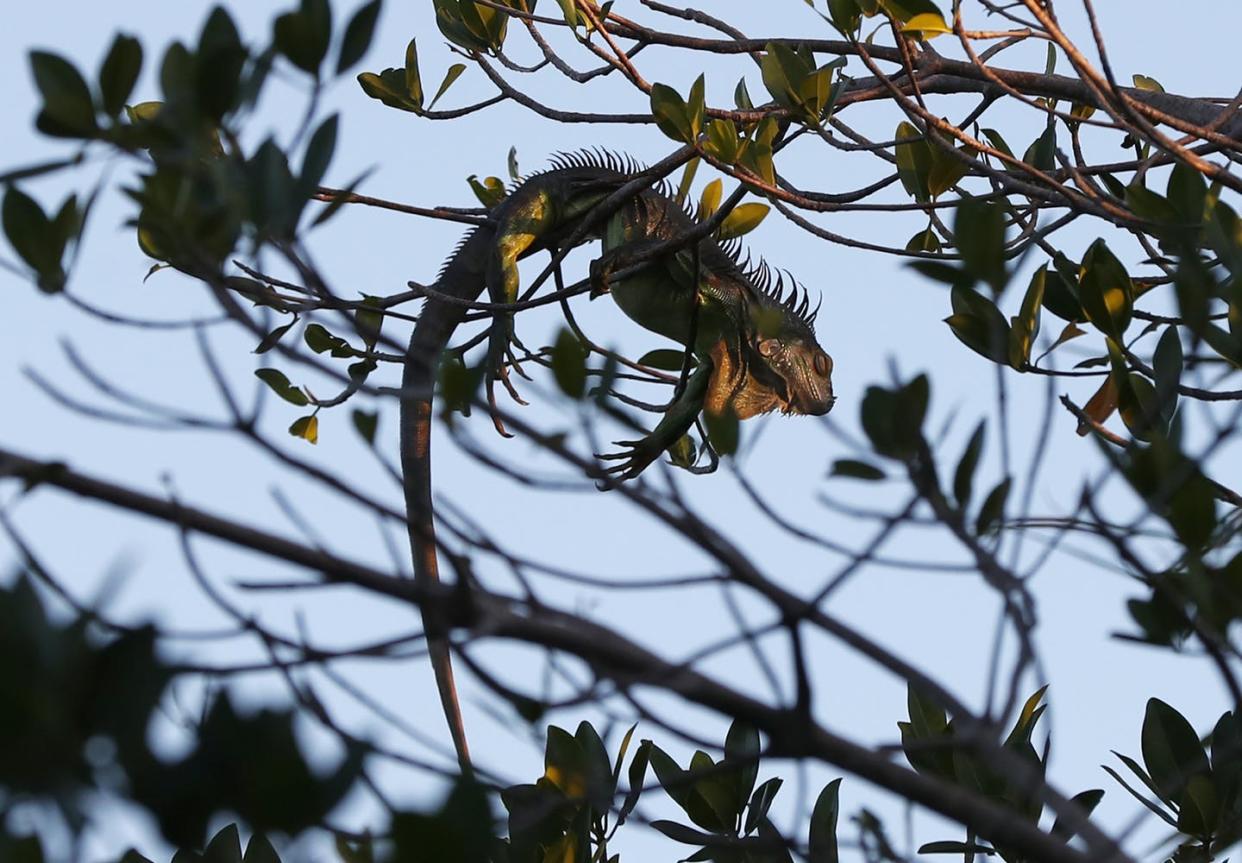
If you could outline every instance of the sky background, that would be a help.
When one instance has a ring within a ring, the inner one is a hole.
[[[152,491],[171,490],[184,500],[282,534],[301,535],[272,496],[280,493],[340,553],[388,567],[402,536],[384,536],[368,514],[277,468],[255,448],[210,432],[147,432],[86,419],[52,402],[23,372],[32,370],[75,396],[105,405],[75,372],[63,349],[71,345],[98,373],[154,400],[204,415],[225,416],[194,341],[184,330],[140,332],[101,324],[0,269],[6,307],[0,321],[0,445]],[[1223,691],[1205,663],[1117,641],[1110,634],[1128,628],[1122,601],[1140,592],[1125,578],[1059,553],[1031,583],[1040,603],[1039,648],[1051,689],[1052,777],[1064,792],[1106,787],[1100,818],[1116,828],[1138,809],[1099,769],[1113,748],[1136,755],[1144,701],[1160,696],[1205,730],[1225,706]],[[823,243],[773,215],[746,240],[752,249],[796,275],[823,303],[816,330],[836,363],[834,425],[857,437],[858,406],[867,385],[927,370],[933,382],[931,429],[954,417],[943,453],[952,465],[979,417],[994,419],[994,369],[957,342],[940,320],[950,312],[947,293],[887,257]],[[453,122],[431,122],[372,102],[348,76],[329,90],[321,111],[342,111],[342,135],[326,184],[341,186],[373,167],[362,192],[414,204],[474,206],[467,175],[503,175],[511,145],[525,171],[538,169],[552,153],[600,145],[652,163],[673,148],[653,127],[559,125],[508,103]],[[437,429],[436,491],[521,553],[617,579],[705,571],[707,561],[687,543],[586,483],[569,492],[530,491],[472,462]],[[192,582],[171,531],[46,489],[17,502],[10,483],[0,495],[47,566],[89,602],[113,572],[125,577],[107,599],[113,616],[193,631],[225,622]],[[827,609],[944,682],[969,705],[983,704],[997,604],[975,576],[868,566],[833,597]],[[38,161],[64,148],[34,133],[35,96],[25,55],[33,46],[59,51],[93,74],[116,29],[141,36],[149,58],[133,102],[158,98],[154,61],[170,38],[194,39],[210,5],[195,0],[101,4],[47,0],[10,9],[0,33],[0,99],[11,117],[0,160],[4,167]],[[1242,8],[1223,0],[1185,4],[1099,4],[1117,76],[1145,73],[1185,95],[1232,96],[1240,82],[1220,59],[1233,55]],[[894,506],[906,488],[824,479],[832,460],[856,455],[817,420],[775,418],[746,423],[742,466],[781,513],[808,528],[860,548],[875,528],[821,505],[820,494],[861,506]],[[352,207],[310,238],[313,256],[340,295],[397,293],[407,280],[430,281],[462,232],[461,226]],[[203,289],[173,272],[142,280],[151,264],[134,243],[125,199],[112,193],[96,210],[69,288],[99,307],[154,319],[182,319],[214,312]],[[669,655],[685,656],[732,627],[720,590],[606,592],[541,583],[544,599],[588,614]],[[690,501],[783,585],[810,594],[842,566],[843,559],[783,534],[757,514],[726,470],[712,476],[675,478]],[[869,743],[892,743],[905,712],[904,684],[833,642],[811,638],[817,716],[831,729]],[[299,618],[327,644],[351,644],[417,628],[411,610],[335,589],[271,597],[231,592],[271,626],[294,633]],[[397,505],[400,493],[352,432],[347,409],[323,412],[317,449],[283,435],[297,409],[270,400],[265,427],[280,446]],[[466,679],[463,697],[475,757],[509,781],[532,781],[543,769],[536,733],[506,714],[490,716],[482,690]],[[448,743],[425,661],[341,666],[357,684],[434,738],[442,764]],[[371,51],[357,71],[401,65],[408,38],[417,35],[425,88],[431,93],[453,58],[435,28],[430,3],[387,3]],[[1034,514],[1066,512],[1100,463],[1067,414],[1056,413],[1047,437],[1048,467],[1034,492]],[[653,47],[638,57],[644,75],[684,91],[705,71],[709,104],[728,105],[739,75],[757,98],[763,91],[757,70],[744,59],[688,58]],[[779,167],[800,186],[839,193],[883,176],[875,159],[801,144],[784,155]],[[645,97],[611,77],[583,89],[547,71],[520,81],[528,93],[558,108],[622,112],[646,111]],[[833,34],[800,0],[756,4],[731,0],[704,5],[752,36]],[[1019,467],[1041,436],[1048,381],[1009,374],[1010,446]],[[244,138],[252,146],[270,132],[285,139],[304,107],[304,81],[289,70],[273,82]],[[605,300],[576,306],[587,332],[633,356],[664,344],[630,324]],[[816,217],[828,229],[898,246],[925,225],[917,214]],[[288,578],[297,572],[197,539],[206,569],[220,581]],[[237,392],[247,401],[255,390],[253,338],[221,328],[209,338]],[[495,441],[486,417],[476,416],[469,430],[490,451],[542,475],[566,478],[565,470],[522,441]],[[99,857],[137,842],[150,857],[162,853],[143,819],[126,812],[102,825],[91,851]],[[760,697],[772,697],[749,655],[738,648],[712,657],[704,669]],[[901,530],[885,552],[908,560],[961,561],[961,554],[931,533]],[[575,413],[539,375],[524,415],[547,429],[570,429]],[[478,652],[509,680],[537,683],[543,666],[537,652],[505,645]],[[863,804],[885,813],[898,848],[906,849],[899,810],[860,781],[848,776],[841,794],[847,815]],[[48,206],[108,169],[120,180],[129,166],[96,162],[74,176],[24,185]],[[411,806],[435,800],[442,785],[425,774],[385,770],[385,787]],[[354,727],[428,755],[338,692],[328,692],[333,709]],[[249,43],[263,44],[281,4],[254,2],[231,9]],[[843,118],[875,140],[890,138],[900,116],[884,104],[849,110]],[[1043,122],[1032,112],[998,112],[992,122],[1020,152]],[[696,734],[723,739],[724,722],[666,699],[650,698]],[[481,72],[470,68],[438,107],[466,105],[493,92]],[[636,829],[622,833],[619,851],[671,859],[676,850]],[[287,696],[275,677],[255,676],[239,684],[251,703],[282,703]],[[258,657],[255,644],[178,645],[219,662]],[[170,754],[186,743],[174,706],[152,734]],[[978,488],[989,489],[1002,473],[993,420]],[[545,342],[557,322],[552,312],[521,316],[527,342]],[[395,404],[363,404],[381,409],[378,445],[395,459]],[[360,793],[336,816],[339,823],[361,828],[376,812]],[[760,774],[787,776],[782,818],[797,816],[791,765],[770,764]],[[1083,224],[1062,237],[1067,254],[1079,254],[1100,230]],[[1228,485],[1242,464],[1235,450],[1217,457],[1213,472]],[[515,26],[508,47],[516,60],[533,63],[536,50]],[[1051,390],[1084,403],[1096,384],[1058,381]],[[1005,65],[1042,69],[1042,47],[1008,55]],[[1077,4],[1061,1],[1062,20],[1073,37],[1085,36]],[[306,738],[326,765],[336,756],[330,741],[307,726]],[[623,0],[616,11],[671,28],[680,26]],[[666,730],[639,728],[684,759],[688,751]],[[972,103],[945,98],[937,110],[960,118]],[[761,624],[768,612],[739,595],[746,617]],[[583,276],[590,253],[579,251],[566,278]],[[810,799],[834,770],[810,771]],[[581,69],[595,64],[570,45],[565,55]],[[917,842],[959,836],[919,827]],[[569,711],[550,720],[573,727],[584,715]],[[1113,497],[1118,518],[1133,510],[1121,492]],[[783,643],[770,646],[784,685]],[[1025,280],[1018,279],[1003,307],[1015,307]],[[317,378],[277,361],[300,384]],[[1140,256],[1120,238],[1116,246],[1134,263]],[[668,815],[651,793],[645,812]],[[496,588],[514,589],[500,572],[490,572]],[[351,10],[336,3],[338,30]],[[323,860],[322,843],[302,847]],[[1059,329],[1046,315],[1045,338]],[[1039,549],[1027,541],[1023,561]]]

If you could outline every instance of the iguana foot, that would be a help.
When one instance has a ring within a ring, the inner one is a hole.
[[[514,401],[523,406],[527,404],[518,393],[509,376],[509,364],[517,368],[517,361],[512,352],[513,332],[513,324],[511,316],[503,315],[494,319],[489,335],[488,351],[485,367],[485,388],[489,410],[494,426],[499,434],[504,437],[514,437],[507,430],[500,417],[497,403],[495,383],[499,380]]]
[[[595,454],[600,461],[618,463],[601,469],[600,473],[614,480],[623,481],[634,479],[664,452],[664,448],[654,443],[649,437],[638,440],[628,441],[614,441],[613,445],[626,448],[617,453]]]

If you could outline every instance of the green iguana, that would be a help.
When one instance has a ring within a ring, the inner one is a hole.
[[[627,451],[600,458],[619,462],[605,471],[616,480],[632,479],[684,436],[704,410],[717,414],[731,409],[740,420],[770,411],[812,415],[827,414],[834,402],[831,383],[832,360],[815,341],[808,299],[761,264],[755,267],[741,258],[739,243],[720,244],[709,238],[649,262],[644,268],[621,278],[618,272],[657,243],[685,235],[697,222],[662,190],[647,188],[628,201],[595,234],[603,239],[604,255],[591,266],[596,293],[610,293],[623,311],[640,325],[684,345],[698,362],[653,431],[638,441],[623,442]],[[540,249],[555,249],[569,240],[590,210],[632,178],[637,166],[611,155],[571,154],[554,158],[551,169],[524,179],[490,214],[492,223],[468,233],[443,267],[423,307],[409,344],[402,384],[400,436],[408,522],[417,586],[425,590],[439,581],[431,490],[430,440],[434,389],[440,360],[469,308],[434,296],[438,294],[474,301],[486,286],[493,301],[514,302],[518,296],[517,260]],[[423,605],[423,622],[440,697],[463,771],[471,769],[444,624]],[[511,327],[508,314],[496,316],[487,361],[494,376],[508,349]]]

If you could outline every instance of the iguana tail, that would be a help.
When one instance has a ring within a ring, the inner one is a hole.
[[[439,583],[431,478],[430,441],[433,421],[432,402],[440,358],[467,309],[429,297],[425,302],[409,344],[402,382],[400,413],[400,453],[406,502],[408,528],[417,589],[425,590]],[[421,610],[428,651],[443,708],[463,774],[472,771],[462,716],[455,684],[448,641],[448,626],[424,603]],[[443,269],[436,283],[437,291],[465,299],[475,300],[484,288],[484,265],[496,235],[493,228],[479,228],[467,235]]]

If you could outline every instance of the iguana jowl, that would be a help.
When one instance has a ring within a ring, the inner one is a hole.
[[[607,471],[622,480],[635,477],[687,432],[703,410],[718,414],[731,409],[740,420],[774,410],[795,414],[826,414],[835,402],[831,384],[832,361],[815,340],[807,297],[773,276],[767,267],[742,261],[737,243],[722,245],[709,238],[658,259],[621,279],[612,276],[656,243],[684,235],[695,226],[695,219],[660,189],[645,189],[628,202],[596,232],[603,240],[604,254],[591,268],[598,291],[611,293],[620,308],[638,324],[688,347],[698,363],[653,431],[610,458],[619,462]],[[554,160],[552,169],[525,179],[490,213],[492,224],[473,230],[459,245],[439,274],[434,292],[465,300],[475,300],[486,286],[493,300],[513,302],[518,294],[517,259],[536,251],[565,244],[591,209],[630,180],[634,166],[610,155],[570,154]],[[403,377],[401,408],[401,454],[409,530],[417,586],[424,591],[439,581],[431,492],[430,443],[433,398],[438,366],[451,337],[468,308],[431,296],[426,301],[410,340]],[[453,677],[445,624],[423,604],[423,621],[440,697],[463,771],[469,771],[469,755]],[[487,362],[500,363],[508,346],[509,320],[497,318]]]

